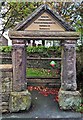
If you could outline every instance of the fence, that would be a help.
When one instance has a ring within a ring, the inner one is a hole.
[[[48,71],[51,70],[52,70],[54,75],[54,71],[57,71],[58,71],[57,76],[53,75],[55,76],[50,75],[52,76],[46,75],[48,76],[32,76],[34,75],[28,76],[28,72],[26,76],[26,77],[28,85],[35,85],[33,86],[38,85],[53,86],[60,87],[60,74],[61,70],[60,72],[61,64],[61,58],[55,58],[53,57],[49,58],[45,58],[44,56],[42,57],[38,56],[40,55],[36,53],[36,57],[35,58],[35,54],[31,55],[32,56],[28,55],[30,56],[27,55],[27,69],[31,68],[35,68],[33,69],[37,68],[42,69],[43,67],[43,69]],[[11,53],[5,54],[7,53],[1,53],[0,55],[0,59],[2,59],[2,64],[12,64],[12,62]],[[50,63],[52,60],[57,62],[57,66],[58,65],[55,69],[50,66]]]

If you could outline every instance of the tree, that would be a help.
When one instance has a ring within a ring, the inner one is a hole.
[[[83,35],[83,13],[82,15],[83,11],[83,2],[79,2],[81,1],[77,2],[69,2],[71,3],[67,2],[66,3],[64,2],[58,2],[54,4],[55,11],[60,15],[64,18],[62,19],[66,19],[64,20],[66,21],[70,24],[75,27],[76,31],[80,32],[81,38],[80,36],[81,43],[82,45]]]
[[[6,2],[0,1],[0,38],[2,36],[4,27],[5,26],[4,23],[5,22],[4,18],[4,14],[6,14],[7,13]]]
[[[34,2],[34,4],[29,2],[20,2],[22,3],[18,2],[17,3],[15,2],[11,2],[7,4],[7,8],[8,10],[6,14],[4,14],[5,23],[4,27],[5,26],[4,30],[10,28],[10,27],[13,28],[17,23],[21,21],[32,12],[34,11],[37,6],[36,6]]]

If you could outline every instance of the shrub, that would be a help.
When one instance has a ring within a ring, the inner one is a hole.
[[[0,46],[0,52],[6,53],[10,53],[12,49],[12,47],[10,46]]]

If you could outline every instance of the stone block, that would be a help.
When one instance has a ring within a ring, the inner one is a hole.
[[[70,109],[75,110],[76,110],[76,108],[80,105],[81,101],[81,93],[80,95],[79,91],[64,91],[60,89],[58,96],[59,98],[59,105],[61,109],[66,110],[72,110]]]
[[[30,108],[31,104],[31,95],[28,91],[27,89],[26,91],[18,92],[11,92],[9,102],[9,111],[12,112],[16,112],[24,110],[28,110]]]
[[[4,109],[3,108],[1,113],[8,113],[10,111],[5,109]]]
[[[6,92],[7,93],[2,93],[2,101],[4,102],[8,102],[9,100],[9,98],[10,94]]]
[[[3,105],[2,108],[2,110],[7,110],[8,112],[9,106],[7,105]]]
[[[4,81],[2,83],[2,92],[11,92],[12,90],[12,82],[11,78],[6,77],[5,79],[4,77]]]
[[[1,111],[2,113],[10,111],[8,110],[9,108],[9,103],[7,102],[2,102],[2,107]]]
[[[12,72],[7,72],[9,71],[5,72],[2,72],[2,78],[6,78],[6,77],[11,78],[12,78]],[[3,80],[4,80],[5,79],[3,79]]]

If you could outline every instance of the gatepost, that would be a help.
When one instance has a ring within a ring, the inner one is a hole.
[[[75,91],[77,90],[76,75],[76,40],[66,40],[62,42],[62,59],[61,74],[61,87],[59,93],[59,104],[61,109],[76,109],[79,105],[81,101],[80,95],[79,91]]]
[[[13,85],[13,90],[10,95],[10,99],[9,108],[10,112],[17,112],[21,110],[28,110],[30,108],[31,102],[31,95],[28,91],[27,89],[26,74],[26,55],[25,51],[26,51],[25,45],[25,41],[23,40],[19,40],[19,41],[17,40],[13,40],[13,44],[12,57],[13,73],[13,83],[12,87]]]

